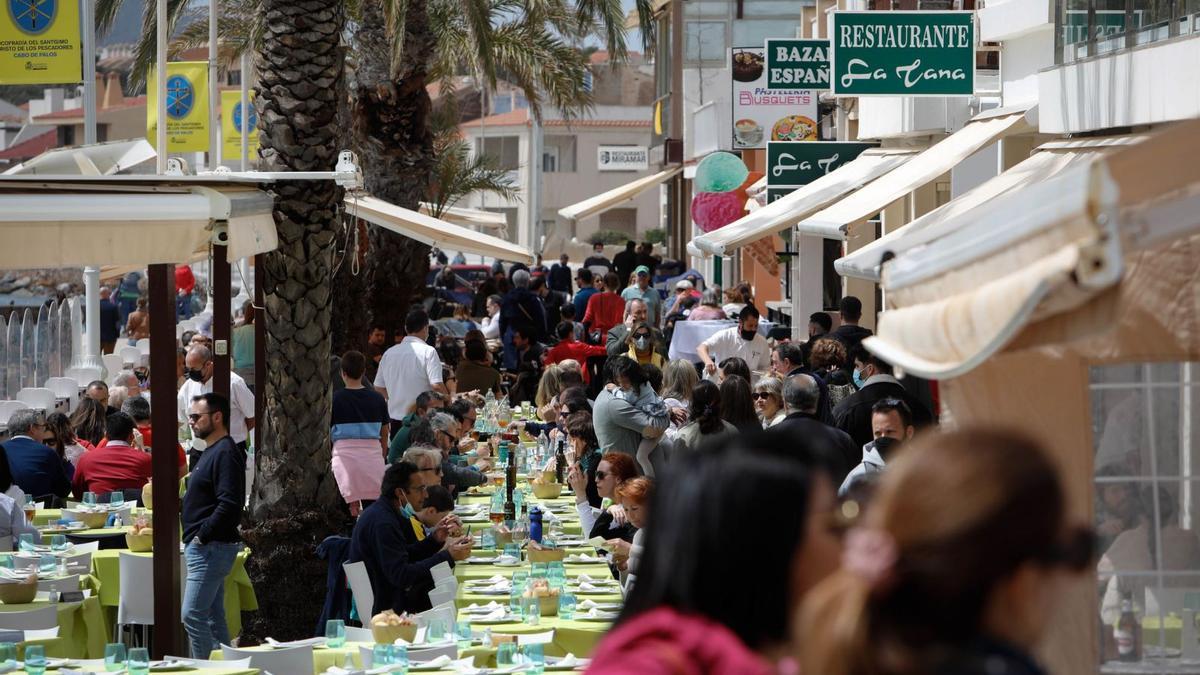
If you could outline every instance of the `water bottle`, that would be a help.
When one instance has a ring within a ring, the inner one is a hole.
[[[529,534],[530,540],[540,543],[542,542],[543,531],[542,512],[537,506],[534,506],[529,513]]]

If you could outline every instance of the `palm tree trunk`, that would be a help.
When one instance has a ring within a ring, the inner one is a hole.
[[[243,640],[250,643],[269,635],[283,640],[311,636],[324,599],[326,567],[313,553],[321,539],[345,527],[345,512],[330,467],[330,278],[332,253],[342,189],[329,180],[275,183],[275,216],[280,242],[279,249],[265,256],[265,287],[267,375],[263,441],[256,453],[257,473],[244,535],[252,551],[247,567],[262,607],[244,626]],[[257,69],[261,76],[256,98],[263,160],[267,171],[328,171],[335,167],[338,149],[338,101],[344,91],[342,34],[345,18],[341,0],[264,0],[266,31]]]
[[[384,200],[415,211],[425,197],[434,165],[433,138],[429,123],[431,103],[426,87],[428,66],[437,45],[430,28],[424,0],[409,0],[405,26],[403,67],[397,78],[392,76],[390,65],[392,44],[386,33],[382,9],[378,0],[364,2],[362,24],[356,35],[358,62],[350,85],[352,116],[357,148],[363,167],[367,191]],[[365,271],[371,322],[384,325],[390,333],[401,326],[411,304],[419,299],[429,267],[429,246],[374,226],[370,228],[371,251]]]

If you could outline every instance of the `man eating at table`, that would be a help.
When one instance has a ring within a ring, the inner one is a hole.
[[[131,416],[121,411],[108,416],[106,420],[106,442],[79,457],[72,480],[72,492],[76,498],[81,498],[84,492],[92,492],[100,495],[128,489],[139,490],[152,478],[152,455],[133,446],[135,422]]]
[[[471,540],[467,537],[447,537],[445,531],[429,535],[444,541],[441,550],[423,560],[413,561],[409,554],[409,543],[403,531],[411,527],[408,520],[423,503],[410,501],[410,495],[419,495],[422,500],[426,486],[416,465],[405,460],[389,466],[383,477],[380,498],[362,511],[353,529],[347,562],[364,561],[374,596],[372,616],[390,608],[399,615],[410,610],[410,592],[416,587],[432,585],[431,568],[442,562],[453,564],[468,557],[471,552]]]

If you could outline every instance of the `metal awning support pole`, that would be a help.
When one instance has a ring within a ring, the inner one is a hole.
[[[89,145],[97,143],[97,98],[95,44],[94,0],[81,0],[81,11],[80,16],[82,27],[83,77],[84,98],[83,102],[84,118],[84,143]]]
[[[240,147],[241,171],[249,171],[249,147],[248,138],[250,111],[248,96],[248,92],[250,72],[250,60],[247,52],[243,52],[240,58],[240,104],[242,112],[240,122]]]
[[[167,47],[169,30],[167,18],[167,0],[156,0],[156,82],[152,84],[156,89],[157,94],[156,129],[156,173],[162,175],[166,173],[168,153],[167,144],[167,98],[166,93],[167,71]],[[174,314],[173,308],[171,314],[172,318]]]
[[[213,392],[230,397],[231,339],[231,267],[227,259],[228,247],[223,245],[213,245],[212,267],[210,271],[212,310],[213,314],[212,327],[214,346]]]
[[[222,161],[221,153],[222,145],[218,130],[218,111],[221,104],[218,83],[218,0],[209,0],[209,108],[208,112],[210,144],[208,162],[210,170],[214,170]]]
[[[103,363],[100,357],[101,350],[100,345],[99,281],[100,269],[95,267],[87,267],[84,271],[85,301],[85,348],[82,361],[87,366],[103,367]],[[109,376],[117,374],[110,372]]]
[[[180,546],[180,521],[179,470],[175,445],[178,437],[178,424],[174,402],[176,396],[175,297],[174,264],[155,264],[149,266],[149,281],[151,397],[156,401],[172,402],[172,405],[154,405],[151,412],[152,436],[152,472],[154,489],[153,512],[153,544],[156,551],[169,554],[153,556],[154,610],[154,659],[170,654],[179,654],[183,643],[178,639],[181,625],[180,556],[173,554]]]

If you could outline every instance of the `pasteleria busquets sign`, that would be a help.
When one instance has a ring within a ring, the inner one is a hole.
[[[832,14],[832,93],[837,96],[969,96],[974,94],[975,74],[975,32],[974,13],[969,11],[881,11],[847,12],[839,11]]]
[[[767,89],[791,89],[802,87],[814,90],[828,90],[830,85],[829,40],[805,39],[787,39],[767,38],[765,42]]]

